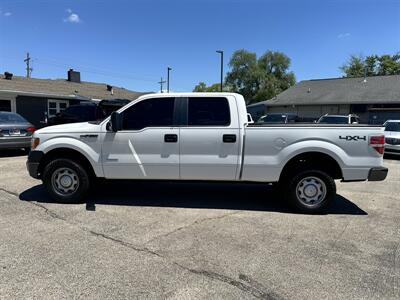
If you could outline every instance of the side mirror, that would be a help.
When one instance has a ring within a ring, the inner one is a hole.
[[[121,130],[122,126],[122,122],[121,116],[118,112],[114,111],[115,112],[112,112],[110,119],[111,127],[110,129],[114,132]]]

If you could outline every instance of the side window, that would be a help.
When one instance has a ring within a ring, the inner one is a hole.
[[[230,112],[228,100],[226,98],[218,97],[203,97],[205,98],[198,97],[188,98],[188,126],[230,126]]]
[[[148,127],[160,127],[173,126],[174,98],[154,98],[152,99],[144,100],[139,102],[125,110],[122,114],[123,123],[121,128],[124,130],[139,130]]]

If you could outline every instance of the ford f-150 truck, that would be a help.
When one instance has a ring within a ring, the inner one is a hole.
[[[32,139],[32,149],[27,160],[27,169],[32,177],[41,179],[51,197],[60,202],[77,202],[82,200],[97,178],[111,179],[217,181],[275,183],[280,186],[284,197],[297,209],[304,212],[317,212],[327,207],[336,194],[335,178],[344,181],[385,180],[388,170],[383,166],[384,138],[383,128],[363,125],[283,124],[249,124],[245,102],[241,95],[233,93],[173,93],[167,94],[151,94],[143,96],[123,107],[100,123],[79,123],[46,127],[35,132]]]

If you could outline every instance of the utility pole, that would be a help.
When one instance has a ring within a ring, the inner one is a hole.
[[[163,93],[163,84],[167,82],[164,80],[163,80],[162,76],[160,82],[158,82],[160,85],[160,92]]]
[[[221,58],[220,69],[221,69],[220,74],[220,90],[222,93],[223,89],[223,58],[224,52],[221,50],[217,50],[216,52],[220,54]]]
[[[167,93],[169,93],[170,87],[170,71],[173,69],[169,67],[167,69]]]
[[[24,61],[26,64],[26,77],[29,78],[31,77],[31,73],[33,69],[31,68],[30,67],[30,63],[31,57],[29,56],[29,52],[27,52],[26,60],[25,58]]]

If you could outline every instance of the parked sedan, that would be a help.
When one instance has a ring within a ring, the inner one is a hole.
[[[384,123],[385,129],[385,153],[390,154],[400,155],[400,120],[389,120]]]
[[[31,137],[34,132],[36,128],[21,116],[17,114],[12,112],[8,112],[0,111],[0,149],[23,149],[30,150]]]

